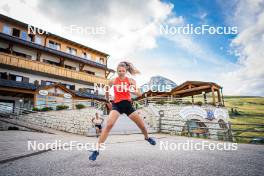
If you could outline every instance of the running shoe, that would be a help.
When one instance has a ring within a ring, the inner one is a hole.
[[[155,142],[154,138],[150,137],[144,140],[148,141],[151,145],[156,145],[156,140]]]
[[[95,152],[94,150],[90,156],[89,155],[89,160],[95,161],[97,157],[99,154],[99,152],[95,150]]]

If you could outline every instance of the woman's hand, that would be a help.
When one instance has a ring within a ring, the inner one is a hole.
[[[130,80],[129,80],[131,85],[133,86],[134,90],[134,91],[130,93],[134,94],[138,97],[142,96],[142,94],[139,88],[137,88],[136,81],[134,79],[130,78]]]
[[[110,110],[112,110],[112,104],[113,103],[109,102],[107,103],[106,104],[107,108]]]

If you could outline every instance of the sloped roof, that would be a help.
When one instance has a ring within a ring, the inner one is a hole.
[[[146,96],[144,95],[151,96],[167,96],[174,95],[182,97],[186,97],[187,96],[200,94],[203,92],[207,92],[205,93],[211,92],[211,88],[213,87],[217,90],[221,89],[223,88],[219,85],[213,82],[194,81],[187,81],[179,85],[174,88],[169,92],[154,92],[150,90],[150,91],[144,93],[141,97],[140,97],[135,98],[138,100],[143,98]]]
[[[92,94],[88,92],[82,91],[74,91],[67,88],[65,86],[60,83],[56,83],[51,85],[45,86],[37,86],[32,83],[20,82],[12,80],[0,79],[0,87],[13,88],[22,89],[26,90],[37,91],[43,89],[47,89],[53,87],[59,87],[68,93],[76,97],[86,98],[99,100],[101,101],[105,101],[105,97],[103,96]]]

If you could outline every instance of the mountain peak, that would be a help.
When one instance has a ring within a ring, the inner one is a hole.
[[[141,88],[142,92],[146,92],[150,89],[154,91],[163,92],[169,89],[171,89],[177,86],[177,84],[171,80],[162,76],[158,75],[154,76],[153,75],[150,79],[150,81],[141,86]]]

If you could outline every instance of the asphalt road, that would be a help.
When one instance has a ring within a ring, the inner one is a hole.
[[[188,142],[194,144],[201,143],[205,140],[191,138],[156,134],[158,142],[156,146],[152,146],[142,139],[142,135],[113,135],[107,141],[106,149],[101,152],[97,160],[93,162],[88,160],[89,151],[85,150],[78,150],[73,145],[73,150],[69,151],[61,150],[54,150],[41,153],[35,155],[16,159],[0,164],[0,175],[23,175],[27,176],[32,175],[111,175],[115,176],[120,175],[129,175],[133,176],[138,175],[197,175],[263,175],[264,171],[264,145],[259,145],[239,144],[236,150],[209,150],[206,146],[204,150],[186,149],[178,147],[176,150],[175,145],[183,144]],[[30,132],[0,132],[1,152],[12,153],[12,151],[23,154],[21,148],[26,148],[22,143],[30,139],[38,139],[39,142],[45,137],[45,141],[60,138],[66,141],[72,140],[95,142],[96,138],[90,138],[77,136],[56,136],[49,134],[41,134]],[[207,140],[211,145],[222,144],[220,141],[213,141]],[[166,141],[170,148],[165,151]],[[16,138],[9,139],[13,134]]]

